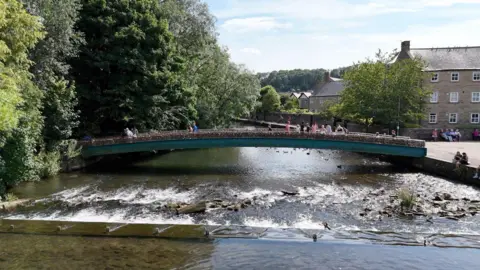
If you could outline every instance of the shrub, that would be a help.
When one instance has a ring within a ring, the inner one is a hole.
[[[400,206],[403,208],[412,209],[416,202],[416,197],[414,193],[411,190],[407,189],[403,188],[405,189],[400,189],[398,192],[398,197],[400,200]]]
[[[60,154],[57,150],[52,152],[40,152],[38,156],[35,158],[39,159],[37,160],[38,164],[38,174],[40,178],[46,178],[54,176],[59,172],[61,168],[60,165]]]
[[[13,201],[18,200],[18,197],[12,193],[8,193],[3,197],[5,197],[5,201],[9,202]]]

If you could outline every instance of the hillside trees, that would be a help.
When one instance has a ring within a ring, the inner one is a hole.
[[[314,88],[318,83],[322,81],[324,74],[327,71],[323,69],[306,70],[300,69],[296,69],[294,70],[285,70],[275,71],[268,73],[259,73],[257,76],[260,78],[262,87],[269,85],[273,86],[278,92],[303,91],[310,90]]]

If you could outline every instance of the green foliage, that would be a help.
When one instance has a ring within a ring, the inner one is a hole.
[[[54,176],[60,171],[60,154],[57,150],[52,152],[40,152],[36,157],[37,168],[38,174],[40,178],[46,178]]]
[[[280,92],[287,92],[304,91],[312,89],[319,83],[323,80],[323,77],[326,70],[320,69],[310,70],[297,69],[293,70],[285,70],[275,71],[268,73],[259,73],[257,76],[260,78],[262,87],[270,85],[272,86]]]
[[[1,150],[0,155],[0,194],[4,194],[7,189],[15,185],[21,181],[38,179],[37,168],[35,160],[35,149],[41,139],[41,132],[43,125],[43,120],[41,113],[43,94],[31,80],[29,69],[33,63],[28,59],[29,52],[44,35],[43,28],[38,18],[27,13],[22,4],[15,0],[0,1],[0,72],[2,80],[0,85],[2,93],[0,97],[6,97],[0,104],[0,112],[7,112],[0,117],[0,143]],[[5,106],[5,100],[13,102]]]
[[[59,142],[68,138],[72,135],[73,129],[77,127],[78,123],[78,113],[75,108],[77,104],[76,93],[74,84],[66,79],[70,68],[66,61],[78,55],[78,46],[83,43],[83,37],[73,28],[78,18],[78,11],[80,8],[79,0],[22,0],[28,8],[29,12],[40,17],[46,32],[46,37],[35,46],[30,55],[35,64],[32,66],[31,70],[34,75],[34,82],[45,94],[45,98],[43,104],[42,114],[45,120],[43,132],[43,136],[47,149],[54,151]]]
[[[199,0],[167,0],[162,2],[161,7],[162,13],[169,22],[169,28],[175,37],[177,50],[185,61],[185,68],[182,72],[182,76],[185,80],[186,86],[195,96],[195,108],[198,113],[197,118],[198,125],[205,128],[212,127],[227,126],[233,118],[244,116],[254,110],[260,86],[258,81],[254,74],[243,67],[232,63],[226,50],[222,48],[217,44],[215,28],[215,19],[210,13],[207,5]]]
[[[7,202],[11,202],[15,201],[19,199],[17,196],[12,193],[8,193],[6,194],[5,194],[4,198],[6,199],[3,199]]]
[[[323,103],[321,111],[317,114],[323,119],[332,119],[335,117],[341,117],[341,106],[338,102],[338,101],[331,100],[327,100]]]
[[[67,140],[63,141],[62,142],[60,147],[62,155],[66,156],[68,159],[72,159],[81,155],[82,147],[77,147],[77,141],[72,139],[71,140]]]
[[[411,190],[403,188],[398,191],[398,195],[397,195],[400,200],[400,206],[405,209],[406,208],[407,210],[412,209],[416,202],[417,198],[414,193]]]
[[[85,36],[86,44],[80,47],[80,57],[72,62],[73,74],[76,80],[80,106],[82,110],[81,114],[82,130],[98,133],[113,131],[120,132],[127,122],[135,124],[139,130],[156,130],[177,128],[186,123],[195,113],[192,104],[194,94],[185,87],[185,81],[181,75],[184,69],[185,62],[176,51],[173,34],[168,30],[168,22],[163,16],[157,0],[130,1],[118,0],[85,0],[83,5],[77,27]]]
[[[276,111],[280,109],[281,102],[280,101],[280,97],[276,90],[271,86],[264,86],[260,91],[260,99],[261,105],[260,110],[263,112],[272,112]]]
[[[300,109],[299,104],[299,100],[297,98],[293,97],[289,97],[285,102],[283,105],[283,110],[289,111],[290,110],[295,110]]]
[[[23,9],[21,4],[15,0],[5,0],[0,2],[0,102],[0,131],[10,131],[17,127],[22,116],[22,111],[18,109],[25,101],[22,95],[22,90],[24,80],[29,80],[28,69],[31,63],[28,59],[28,52],[43,35],[41,25],[37,22],[36,18],[30,15]]]
[[[366,124],[373,122],[380,124],[386,124],[399,121],[401,123],[418,121],[420,119],[424,118],[426,108],[425,103],[431,92],[422,86],[422,82],[426,75],[423,71],[424,64],[420,59],[404,60],[389,64],[392,58],[378,52],[376,60],[370,60],[357,64],[344,74],[344,78],[346,87],[341,96],[341,114],[348,115],[351,120],[362,121]]]

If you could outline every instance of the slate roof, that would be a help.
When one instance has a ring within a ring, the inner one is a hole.
[[[409,54],[418,57],[420,57],[427,62],[427,66],[426,71],[458,70],[480,70],[480,46],[476,47],[465,47],[443,48],[414,48],[410,49]]]
[[[313,96],[317,97],[338,96],[340,95],[341,91],[343,91],[345,87],[345,86],[342,79],[336,78],[330,78],[329,82],[323,84],[313,95]]]
[[[301,93],[291,93],[290,97],[293,96],[296,98],[299,98],[301,95]]]

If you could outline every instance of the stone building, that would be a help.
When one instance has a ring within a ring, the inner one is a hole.
[[[309,110],[312,112],[321,112],[325,107],[327,101],[338,102],[340,98],[340,94],[344,89],[345,87],[342,79],[336,78],[331,77],[329,72],[325,72],[323,81],[310,97],[309,100]]]
[[[309,107],[309,99],[312,94],[311,92],[302,92],[299,98],[299,105],[300,109],[308,109]]]
[[[416,57],[421,57],[427,64],[425,71],[431,73],[424,83],[434,92],[428,102],[428,110],[427,117],[421,122],[422,126],[430,128],[441,128],[480,127],[480,47],[425,48],[410,48],[410,41],[403,41],[401,44],[401,50],[397,56],[397,60],[406,59]]]

